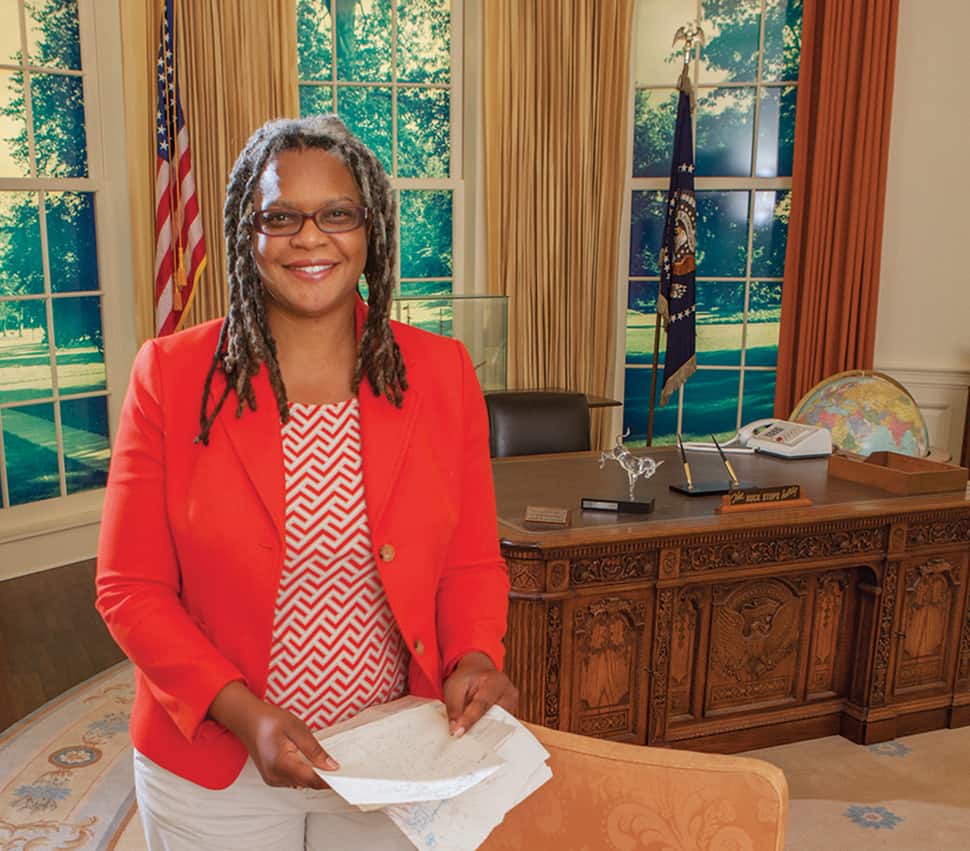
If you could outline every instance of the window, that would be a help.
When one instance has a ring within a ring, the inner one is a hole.
[[[646,436],[658,282],[657,260],[662,235],[677,103],[676,81],[684,54],[670,47],[672,35],[693,16],[700,17],[707,41],[690,65],[698,104],[694,114],[697,212],[697,371],[664,408],[659,406],[661,375],[657,382],[654,434],[656,443],[672,443],[677,432],[693,438],[732,435],[742,423],[772,414],[781,308],[781,294],[789,209],[797,84],[801,37],[802,0],[699,0],[695,3],[638,0],[635,45],[635,79],[629,269],[624,284],[627,290],[626,353],[623,426],[641,443]]]
[[[0,6],[0,487],[3,509],[102,487],[105,483],[109,457],[108,399],[96,222],[101,182],[93,176],[88,154],[92,147],[89,107],[91,80],[85,51],[82,64],[82,29],[91,25],[84,1],[80,17],[77,0],[25,0]]]
[[[455,34],[462,30],[449,0],[297,0],[297,16],[301,115],[336,111],[352,131],[380,157],[397,192],[400,224],[399,291],[401,296],[449,296],[455,288],[455,271],[462,268],[459,254],[463,189],[460,132],[461,69]],[[445,298],[420,302],[432,329],[449,334],[451,305]],[[411,316],[402,318],[414,324],[426,324]]]

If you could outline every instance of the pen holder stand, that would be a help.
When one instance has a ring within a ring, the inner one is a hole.
[[[690,488],[686,483],[669,485],[670,490],[692,497],[725,494],[733,490],[745,489],[755,486],[751,483],[742,481],[732,485],[731,481],[720,480],[711,481],[696,481]]]

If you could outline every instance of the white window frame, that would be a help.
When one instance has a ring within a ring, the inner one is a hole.
[[[414,88],[448,89],[450,99],[450,127],[449,176],[445,178],[404,178],[396,176],[398,145],[397,98],[392,98],[391,128],[392,150],[392,173],[388,176],[399,203],[401,190],[450,190],[452,195],[452,274],[450,278],[401,278],[401,253],[399,249],[395,276],[399,284],[411,281],[436,280],[449,281],[453,295],[474,294],[474,261],[469,259],[466,249],[469,238],[466,210],[468,202],[465,178],[466,153],[465,126],[466,117],[465,52],[470,33],[466,23],[466,8],[474,18],[481,18],[480,0],[450,0],[450,51],[451,67],[449,83],[416,84],[398,81],[395,61],[397,42],[397,3],[391,1],[391,80],[379,82],[350,82],[338,80],[335,33],[335,24],[331,33],[331,81],[300,81],[300,85],[307,85],[330,89],[334,110],[338,105],[337,93],[340,88],[364,87],[389,89],[393,91]],[[473,37],[476,44],[480,43],[480,26]],[[480,62],[480,49],[473,59]]]
[[[70,179],[22,178],[0,179],[0,190],[31,191],[82,191],[94,193],[99,283],[102,317],[110,436],[113,443],[136,343],[127,160],[125,137],[120,12],[118,4],[79,0],[78,7],[87,143],[88,177]],[[104,492],[100,488],[0,509],[0,581],[95,556]],[[63,458],[58,407],[55,403],[59,459]],[[49,297],[49,271],[44,253],[46,286]],[[45,244],[44,221],[41,215],[41,240]],[[32,128],[28,125],[28,138],[32,140]]]
[[[672,81],[668,84],[638,84],[636,78],[636,42],[635,38],[630,58],[630,80],[627,113],[630,118],[628,127],[626,178],[622,220],[624,229],[621,235],[617,274],[617,311],[616,368],[614,378],[614,396],[625,400],[625,379],[627,369],[642,371],[649,382],[652,364],[626,364],[627,307],[630,282],[659,280],[657,276],[630,276],[630,239],[633,192],[642,190],[668,192],[669,177],[633,177],[634,119],[635,98],[638,90],[666,90],[674,87],[679,66],[671,66]],[[748,207],[747,255],[744,277],[699,276],[706,281],[744,283],[744,316],[739,365],[701,365],[698,370],[740,372],[735,427],[740,429],[744,396],[745,371],[776,372],[777,367],[746,366],[748,313],[750,289],[756,191],[791,191],[792,177],[695,177],[695,192],[712,191],[745,191],[749,192]],[[713,88],[755,88],[755,106],[753,120],[752,173],[757,162],[761,93],[765,88],[782,88],[798,83],[794,81],[763,81],[765,0],[761,0],[761,19],[758,60],[755,79],[743,82],[698,83],[700,64],[697,52],[691,60],[691,79],[698,98]],[[677,390],[677,432],[682,431],[684,386]],[[612,428],[618,435],[622,430],[622,407],[612,410]],[[633,33],[639,32],[638,20],[645,0],[637,0]],[[754,276],[757,282],[782,282],[782,277]],[[695,17],[702,25],[702,0],[696,0]],[[695,153],[697,127],[696,114],[693,126]],[[665,336],[661,333],[661,347],[665,346]],[[658,387],[663,377],[658,374]]]

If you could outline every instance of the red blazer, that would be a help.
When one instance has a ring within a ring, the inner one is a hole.
[[[231,394],[213,426],[208,447],[195,443],[203,381],[218,338],[219,320],[146,343],[137,354],[114,447],[102,519],[97,576],[97,606],[116,641],[138,668],[130,734],[136,748],[164,768],[208,788],[224,788],[236,778],[248,755],[239,739],[205,714],[215,696],[229,681],[242,680],[259,697],[265,693],[277,590],[283,564],[285,487],[279,414],[264,366],[253,381],[258,408],[236,417],[236,395]],[[509,580],[499,550],[484,401],[469,357],[462,344],[393,322],[410,384],[400,410],[362,383],[359,394],[365,499],[375,558],[393,614],[410,651],[409,689],[412,694],[441,698],[442,671],[471,649],[485,652],[501,667]],[[217,399],[225,383],[218,374],[209,397]],[[358,329],[367,308],[357,306]]]

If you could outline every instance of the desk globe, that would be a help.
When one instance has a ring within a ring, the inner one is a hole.
[[[863,455],[879,451],[890,451],[920,458],[930,453],[928,430],[921,411],[905,387],[888,376],[877,372],[853,370],[836,374],[821,381],[805,394],[797,404],[791,416],[792,421],[828,428],[831,432],[833,443],[841,449]]]

